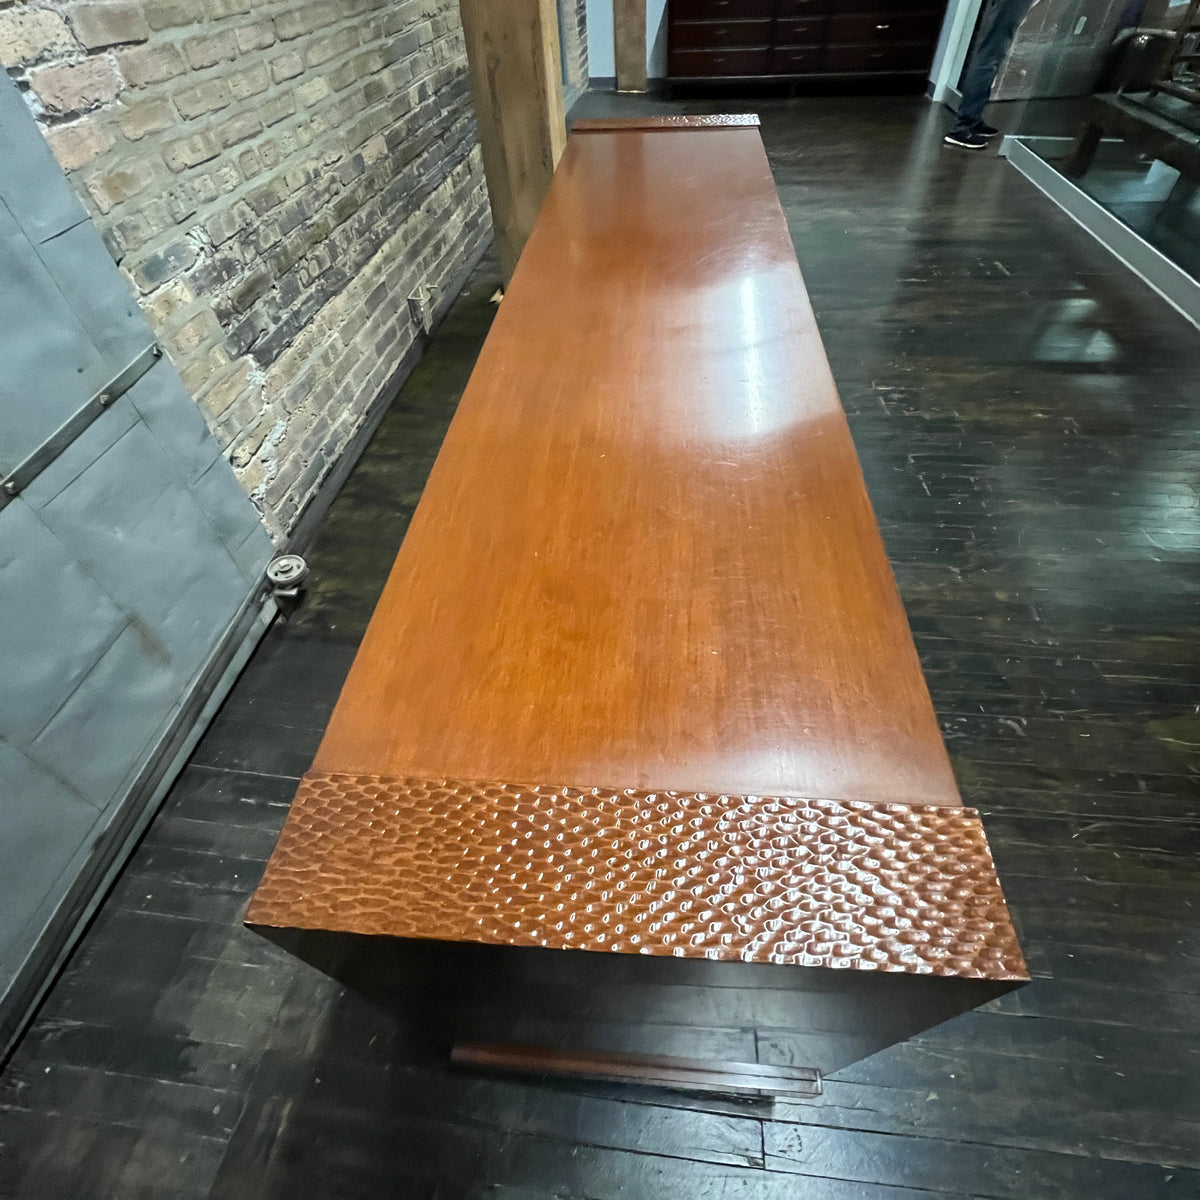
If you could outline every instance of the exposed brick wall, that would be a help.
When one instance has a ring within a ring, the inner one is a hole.
[[[567,78],[564,84],[564,100],[568,109],[587,87],[589,78],[588,65],[587,30],[586,9],[588,0],[560,0],[560,14],[561,34],[564,46]]]
[[[29,3],[0,0],[0,59],[19,82],[50,144],[137,292],[152,323],[274,536],[284,536],[419,334],[406,298],[424,284],[444,289],[490,231],[456,0],[114,0]]]

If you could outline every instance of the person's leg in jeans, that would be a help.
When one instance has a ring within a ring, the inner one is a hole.
[[[1021,22],[1033,0],[990,0],[984,14],[982,34],[976,44],[965,69],[962,84],[962,95],[957,121],[950,136],[971,134],[981,125],[983,112],[989,100],[992,87],[999,69]]]

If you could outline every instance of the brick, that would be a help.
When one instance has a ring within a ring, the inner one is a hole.
[[[277,221],[273,219],[265,220],[260,218],[247,231],[247,244],[256,254],[263,255],[279,244],[282,239],[282,234]]]
[[[142,307],[151,324],[156,330],[166,325],[172,318],[195,300],[195,296],[185,280],[177,279],[159,289],[155,294],[144,301]]]
[[[216,134],[223,148],[227,149],[251,138],[262,130],[262,122],[257,113],[252,110],[236,116],[220,125],[216,130]]]
[[[30,76],[31,87],[48,111],[58,114],[67,114],[86,111],[109,102],[116,98],[124,88],[124,83],[113,62],[105,56],[85,60],[77,64],[52,65],[36,69]]]
[[[270,290],[273,281],[271,275],[266,270],[258,270],[245,280],[231,293],[229,298],[232,309],[237,313],[243,313],[247,311],[264,295]]]
[[[242,152],[238,157],[238,168],[243,178],[247,181],[254,179],[263,171],[262,161],[257,150],[251,148]]]
[[[200,201],[207,204],[226,194],[235,190],[241,185],[241,179],[235,165],[231,163],[220,164],[215,170],[194,175],[189,181]]]
[[[303,83],[297,87],[295,94],[299,106],[306,108],[312,107],[322,99],[330,94],[330,87],[324,78],[318,76]]]
[[[234,97],[239,100],[244,100],[265,92],[270,86],[270,78],[266,65],[259,63],[246,70],[241,71],[227,77],[230,90]]]
[[[269,464],[262,459],[257,458],[240,468],[234,468],[235,475],[245,491],[253,498],[258,490],[263,486],[269,471]],[[279,529],[281,535],[283,530]]]
[[[288,52],[273,59],[270,64],[272,76],[277,83],[282,82],[300,75],[304,70],[304,64],[301,55],[295,52]]]
[[[236,400],[225,413],[221,425],[233,432],[229,440],[233,440],[238,434],[252,423],[261,418],[266,410],[260,390],[247,389]]]
[[[128,3],[86,3],[74,6],[69,10],[71,25],[76,37],[86,49],[95,50],[125,44],[144,42],[149,38],[150,30],[148,23],[135,5]]]
[[[190,355],[201,347],[214,341],[221,336],[221,328],[211,309],[204,308],[174,329],[168,330],[161,334],[161,340],[175,359]]]
[[[351,27],[325,37],[307,40],[305,47],[305,63],[311,67],[320,65],[359,46],[359,34],[356,28]]]
[[[244,257],[236,243],[231,242],[224,245],[220,250],[208,255],[205,261],[196,267],[189,277],[190,283],[198,293],[210,295],[226,289],[242,276],[244,269]]]
[[[249,394],[253,386],[251,365],[246,359],[234,364],[229,370],[217,376],[202,393],[198,398],[200,406],[210,420],[215,420],[225,414],[234,403]]]
[[[268,127],[277,123],[294,114],[296,110],[296,103],[291,95],[280,95],[266,102],[258,108],[264,125]]]
[[[230,458],[231,463],[236,467],[245,466],[262,447],[267,439],[281,423],[272,413],[267,412],[262,414],[241,437],[234,442]]]
[[[210,18],[215,21],[220,21],[232,16],[241,15],[250,11],[251,7],[250,0],[206,0],[205,7]]]
[[[169,168],[175,173],[211,160],[219,154],[219,145],[210,133],[198,133],[166,144],[163,148],[163,158]]]
[[[175,96],[175,106],[181,117],[188,120],[226,108],[232,101],[231,93],[226,81],[214,78],[181,90]]]
[[[185,27],[198,22],[196,7],[185,0],[142,0],[142,10],[148,25],[154,31]]]
[[[276,30],[280,40],[290,40],[311,32],[328,23],[328,5],[317,3],[287,11],[275,17]]]
[[[274,44],[276,40],[275,26],[269,21],[261,21],[240,27],[235,32],[237,44],[241,51],[245,53],[258,49],[264,49]]]
[[[118,62],[123,75],[130,85],[137,87],[163,82],[183,74],[187,67],[180,50],[171,45],[150,45],[119,52]]]
[[[77,52],[78,47],[64,19],[55,12],[22,7],[0,11],[0,63],[9,68],[26,67],[43,60]]]
[[[161,251],[146,258],[133,269],[133,279],[141,292],[150,292],[170,280],[182,274],[195,264],[197,257],[196,249],[191,243],[181,240],[170,245]]]
[[[145,160],[134,160],[119,168],[89,179],[87,183],[88,190],[100,211],[104,213],[145,191],[156,180],[155,172],[151,163]]]
[[[363,86],[362,95],[365,103],[373,105],[385,99],[388,94],[388,90],[383,80],[378,78],[374,78],[366,81]]]
[[[111,231],[125,252],[129,253],[137,250],[163,233],[172,229],[176,223],[167,205],[157,198],[152,197],[135,206],[133,210],[119,217],[111,227]]]
[[[214,245],[219,247],[239,233],[253,225],[255,218],[253,210],[243,202],[239,202],[232,207],[213,214],[204,224],[206,234]]]
[[[339,91],[373,74],[385,65],[383,52],[377,47],[354,56],[330,71],[325,76],[334,91]]]
[[[237,57],[238,49],[236,39],[232,31],[224,31],[215,34],[193,37],[183,43],[183,51],[188,64],[194,69],[203,69]]]
[[[176,114],[167,101],[158,99],[138,101],[125,107],[118,119],[119,127],[126,138],[132,141],[140,140],[149,134],[160,132],[172,127],[177,121]]]
[[[363,144],[362,155],[364,163],[369,166],[385,158],[387,154],[387,141],[382,135],[376,135]]]
[[[108,126],[99,124],[94,118],[86,118],[71,124],[52,127],[43,131],[60,166],[67,171],[76,170],[113,148],[116,138]]]
[[[229,357],[222,347],[216,346],[205,352],[203,356],[180,367],[180,376],[187,390],[194,395],[200,391],[229,364]]]
[[[193,189],[186,183],[178,183],[165,193],[165,199],[168,209],[175,223],[181,225],[197,211],[198,205]]]

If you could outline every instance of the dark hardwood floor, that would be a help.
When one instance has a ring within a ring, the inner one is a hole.
[[[354,965],[334,947],[326,974],[239,924],[300,774],[307,766],[492,316],[493,266],[478,271],[340,495],[310,555],[315,578],[306,607],[268,635],[0,1078],[0,1194],[8,1200],[317,1198],[815,1200],[1075,1200],[1200,1198],[1200,777],[1200,653],[1196,601],[1200,552],[1200,335],[1107,256],[1004,162],[941,149],[945,116],[918,99],[856,98],[757,103],[786,212],[966,802],[980,808],[1036,980],[969,1011],[965,994],[926,980],[881,982],[850,1003],[826,980],[771,967],[715,973],[709,964],[431,944],[374,949],[371,984],[387,994],[382,1005],[341,984]],[[762,1105],[648,1090],[471,1075],[445,1065],[445,1039],[465,1028],[493,1038],[831,1068],[822,1098]],[[585,115],[613,110],[614,99],[591,96]]]

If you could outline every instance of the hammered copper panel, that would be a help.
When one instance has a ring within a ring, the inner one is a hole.
[[[304,781],[247,917],[254,924],[422,938],[1021,980],[1027,975],[978,815],[973,809],[665,792],[432,782],[340,774],[310,775]]]
[[[598,132],[705,129],[756,128],[760,125],[759,116],[752,114],[675,114],[659,116],[640,116],[579,119],[572,127],[572,132]]]

